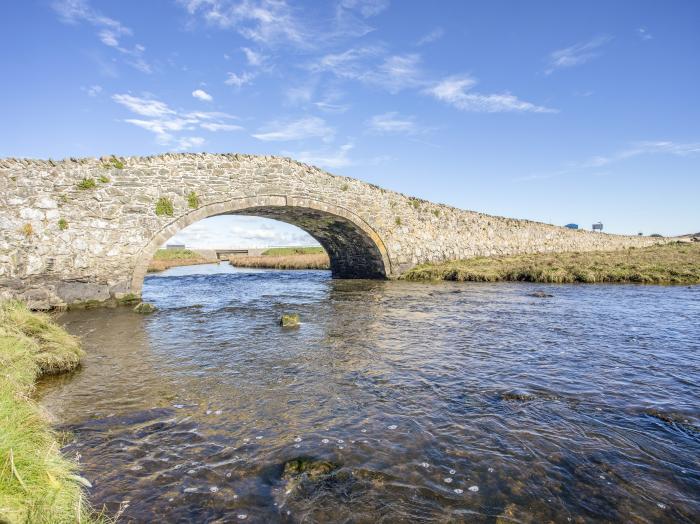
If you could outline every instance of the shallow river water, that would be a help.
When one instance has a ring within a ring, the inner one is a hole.
[[[160,310],[146,317],[125,308],[72,311],[58,320],[81,338],[88,353],[82,369],[70,375],[43,381],[37,391],[42,404],[55,416],[57,425],[72,436],[64,452],[80,455],[81,473],[91,481],[90,502],[113,513],[123,504],[123,522],[698,522],[700,514],[700,287],[422,283],[332,280],[326,271],[238,271],[225,264],[176,268],[146,279],[143,296]],[[332,473],[318,477],[284,478],[284,462],[301,457],[332,462]],[[282,329],[276,322],[284,312],[299,312],[303,324],[295,329]],[[530,295],[538,289],[553,295],[545,299]]]

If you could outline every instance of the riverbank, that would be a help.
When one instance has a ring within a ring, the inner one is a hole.
[[[30,522],[34,523],[93,522],[82,486],[88,482],[78,476],[76,463],[60,454],[60,446],[46,416],[30,397],[36,380],[40,375],[63,373],[77,368],[84,353],[78,340],[53,322],[47,315],[31,312],[18,301],[0,302],[0,522],[12,524]]]
[[[327,254],[324,253],[320,254],[302,254],[282,255],[278,256],[272,255],[250,256],[239,256],[230,258],[230,264],[236,267],[275,269],[291,270],[300,269],[316,269],[325,270],[330,269],[330,262]]]
[[[193,251],[186,249],[159,249],[155,254],[148,267],[147,272],[160,272],[173,267],[202,264],[216,263],[219,260],[212,260],[205,258]]]
[[[318,269],[325,270],[330,269],[330,261],[328,256],[322,247],[285,247],[281,248],[271,248],[266,250],[259,256],[237,256],[230,259],[231,265],[238,267],[291,270],[298,269]]]
[[[657,284],[700,284],[700,243],[678,242],[668,244],[612,251],[533,254],[504,257],[483,257],[417,266],[401,276],[402,279],[415,281],[432,280],[487,282],[508,281],[521,281],[551,283],[632,283]]]

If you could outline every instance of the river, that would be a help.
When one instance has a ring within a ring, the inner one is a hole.
[[[41,381],[36,395],[69,437],[64,453],[80,456],[81,473],[94,484],[89,493],[92,504],[113,514],[122,505],[126,522],[654,522],[698,522],[700,514],[700,286],[569,285],[429,283],[332,280],[328,272],[243,270],[224,264],[176,268],[146,278],[142,296],[159,310],[147,317],[125,308],[69,311],[58,319],[69,331],[81,337],[88,354],[80,371]],[[318,478],[283,479],[284,462],[300,457],[329,461],[336,470]],[[277,321],[284,312],[299,312],[303,324],[293,330],[279,327]],[[531,296],[541,290],[552,297]]]

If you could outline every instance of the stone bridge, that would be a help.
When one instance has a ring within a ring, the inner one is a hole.
[[[417,264],[478,256],[538,252],[602,250],[654,244],[655,239],[584,232],[530,221],[491,216],[438,204],[400,194],[354,179],[337,176],[287,158],[233,154],[167,154],[151,157],[51,160],[0,159],[0,298],[19,297],[38,309],[94,300],[103,301],[140,293],[148,264],[157,249],[182,228],[206,217],[227,214],[268,217],[297,225],[318,240],[330,255],[333,276],[341,278],[393,278]]]

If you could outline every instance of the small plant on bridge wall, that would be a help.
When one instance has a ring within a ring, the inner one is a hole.
[[[433,213],[435,217],[439,217],[440,215],[440,211],[438,209],[434,209],[433,212]]]
[[[122,161],[113,155],[108,160],[103,160],[101,164],[103,168],[108,169],[114,168],[117,169],[123,169],[124,165]]]
[[[197,194],[193,191],[192,190],[189,194],[188,192],[187,199],[189,208],[195,209],[199,207],[200,203],[200,200]]]
[[[77,188],[81,190],[88,190],[96,188],[96,183],[94,179],[92,178],[85,178],[77,184]]]
[[[410,205],[415,209],[419,209],[420,205],[420,201],[418,199],[414,198],[410,198],[409,201]]]
[[[161,197],[157,202],[155,207],[155,211],[156,215],[161,216],[173,216],[174,212],[173,203],[169,198],[165,197]]]
[[[66,219],[64,218],[60,218],[58,221],[58,226],[60,230],[66,230],[68,227],[68,223]]]
[[[105,175],[101,175],[99,179],[100,182],[104,184],[111,182],[109,177]]]
[[[348,189],[348,184],[344,184],[341,186],[341,190],[343,191],[347,191]]]
[[[395,223],[397,226],[401,226],[402,222],[400,217],[396,217],[395,219]]]
[[[32,236],[34,232],[32,224],[28,223],[25,223],[20,229],[20,231],[24,236],[28,238]]]

